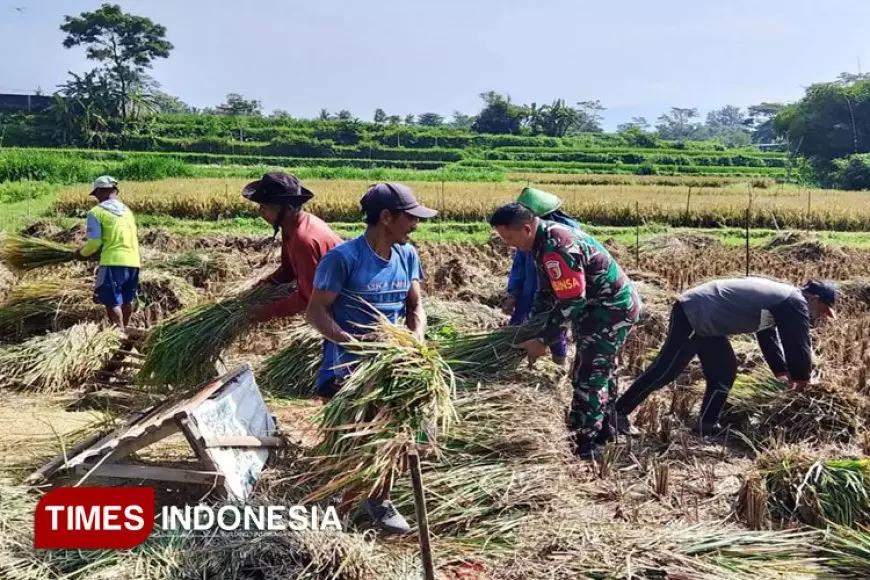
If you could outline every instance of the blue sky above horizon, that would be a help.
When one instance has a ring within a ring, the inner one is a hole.
[[[763,101],[794,101],[810,83],[832,80],[841,72],[870,68],[870,40],[865,28],[870,19],[868,0],[783,0],[714,2],[710,0],[626,0],[606,3],[577,0],[443,0],[439,2],[404,0],[371,0],[367,2],[252,0],[248,2],[221,0],[120,0],[123,10],[145,15],[166,26],[175,49],[169,59],[156,61],[152,74],[168,92],[197,107],[215,106],[231,91],[261,100],[267,113],[279,107],[298,117],[314,117],[322,109],[347,109],[367,121],[378,106],[391,115],[435,111],[449,118],[455,109],[470,115],[480,109],[479,93],[492,90],[510,95],[515,103],[548,102],[558,96],[572,102],[599,99],[605,107],[605,128],[609,130],[637,115],[652,121],[672,106],[697,107],[702,113],[729,103],[744,107]],[[82,48],[64,49],[59,28],[63,16],[97,8],[100,0],[0,0],[0,92],[53,91],[71,71],[82,72],[91,68]]]

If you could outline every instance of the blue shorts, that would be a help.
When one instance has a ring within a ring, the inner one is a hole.
[[[138,288],[139,268],[119,266],[99,266],[96,277],[94,299],[96,303],[111,307],[117,307],[123,305],[131,304],[136,300]]]

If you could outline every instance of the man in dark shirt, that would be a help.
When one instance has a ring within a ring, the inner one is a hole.
[[[627,416],[654,391],[674,381],[695,355],[699,356],[707,386],[696,431],[702,435],[719,431],[718,418],[736,377],[737,363],[728,335],[755,333],[765,359],[776,377],[800,388],[809,381],[812,362],[810,327],[819,320],[836,317],[836,290],[829,282],[809,281],[802,289],[765,278],[748,277],[712,281],[689,290],[680,296],[672,308],[666,340],[656,359],[616,403],[620,424],[628,425]]]

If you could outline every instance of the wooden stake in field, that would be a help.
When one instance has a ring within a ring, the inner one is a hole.
[[[639,203],[640,202],[636,201],[636,241],[635,248],[636,268],[639,268],[639,236],[640,222]]]
[[[425,580],[435,580],[433,559],[431,548],[428,519],[421,471],[419,454],[416,450],[408,451],[408,464],[413,486],[416,513],[418,524],[418,532],[424,575]]]
[[[750,273],[750,216],[751,212],[750,208],[747,208],[746,213],[745,241],[746,265],[746,276],[748,277]]]

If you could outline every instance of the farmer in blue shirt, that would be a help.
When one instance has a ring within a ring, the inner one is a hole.
[[[323,363],[319,372],[317,390],[320,396],[328,399],[337,394],[346,378],[353,370],[345,366],[356,359],[341,346],[358,338],[366,332],[357,325],[372,325],[377,319],[372,307],[393,322],[404,316],[408,328],[422,340],[426,330],[426,317],[423,308],[420,280],[424,277],[420,260],[414,247],[409,244],[410,236],[420,220],[433,217],[438,213],[421,205],[409,187],[394,183],[380,183],[370,188],[360,202],[368,228],[362,235],[330,250],[320,261],[315,272],[313,292],[306,313],[307,321],[325,338]],[[365,506],[370,517],[387,533],[404,533],[410,530],[407,523],[389,502],[389,487],[366,501]]]
[[[538,273],[531,252],[516,251],[514,257],[509,277],[507,290],[508,296],[502,307],[504,312],[511,316],[510,325],[520,325],[529,317],[537,288]],[[536,216],[546,220],[555,221],[576,229],[581,229],[579,224],[560,210],[562,201],[553,194],[532,188],[525,187],[516,201],[528,208]],[[560,365],[564,365],[567,355],[567,331],[563,328],[555,342],[550,345],[553,361]]]

